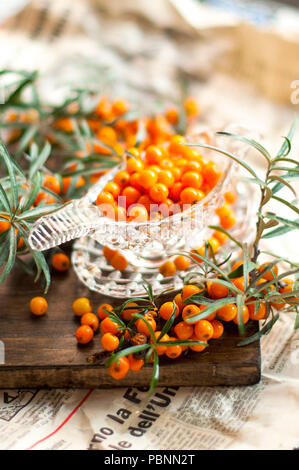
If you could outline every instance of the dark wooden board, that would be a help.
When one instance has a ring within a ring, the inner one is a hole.
[[[42,288],[16,267],[13,273],[0,288],[0,339],[5,345],[5,364],[0,365],[0,388],[39,388],[48,387],[99,388],[121,386],[147,386],[150,381],[152,366],[145,366],[141,372],[131,372],[121,381],[116,381],[111,378],[103,364],[88,364],[87,357],[100,350],[100,335],[96,334],[92,343],[79,347],[74,336],[78,323],[72,312],[71,306],[74,299],[80,296],[90,297],[95,310],[102,302],[117,304],[115,300],[91,292],[80,283],[72,270],[65,274],[55,273],[47,298],[49,305],[48,313],[41,317],[34,317],[29,310],[30,298],[42,294]],[[233,324],[227,326],[223,338],[211,341],[208,349],[202,353],[194,353],[174,361],[169,360],[162,363],[160,369],[160,385],[186,386],[239,385],[254,384],[260,380],[260,350],[259,341],[240,349],[235,346],[240,341],[237,326]],[[258,330],[257,322],[250,322],[247,326],[247,336],[254,333]]]

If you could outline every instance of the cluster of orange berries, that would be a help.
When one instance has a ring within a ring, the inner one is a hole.
[[[129,157],[126,164],[126,169],[116,173],[113,181],[107,183],[103,190],[97,197],[97,204],[105,215],[120,221],[146,222],[148,220],[158,220],[167,216],[180,212],[183,208],[199,202],[212,190],[219,180],[222,174],[221,170],[214,162],[205,160],[197,150],[183,145],[186,141],[185,137],[176,134],[169,141],[159,145],[149,145],[143,153],[138,149],[133,147],[128,149]]]

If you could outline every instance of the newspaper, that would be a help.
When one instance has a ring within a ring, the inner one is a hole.
[[[245,387],[196,387],[192,388],[160,387],[149,397],[146,389],[137,388],[102,390],[0,390],[0,449],[80,449],[108,450],[161,449],[292,449],[299,447],[299,330],[294,331],[294,315],[282,313],[275,327],[262,341],[262,377],[260,383]],[[134,83],[141,95],[169,96],[167,90],[176,88],[176,73],[182,69],[192,71],[196,79],[192,81],[192,91],[201,97],[204,123],[214,126],[240,119],[246,111],[245,123],[250,129],[253,125],[269,138],[269,144],[274,146],[284,134],[295,109],[274,103],[256,94],[250,87],[218,73],[210,76],[213,60],[217,60],[219,37],[211,38],[208,46],[194,28],[174,5],[180,2],[159,1],[160,15],[149,6],[154,2],[142,1],[138,2],[100,1],[95,2],[34,0],[17,15],[8,21],[0,33],[0,66],[40,68],[42,76],[41,87],[53,87],[53,72],[66,62],[67,56],[76,57],[73,66],[79,68],[81,54],[93,61],[101,51],[104,63],[111,63],[123,79],[115,86],[120,87],[125,83],[129,91]],[[299,256],[294,234],[287,234],[276,247],[271,243],[271,249],[293,258]],[[207,54],[209,50],[213,57],[206,69],[199,72],[194,64],[197,53]],[[117,28],[127,37],[126,52],[131,51],[132,59],[124,58],[124,48],[113,39]],[[150,53],[150,45],[160,43],[169,54],[166,66],[160,54]],[[179,46],[167,33],[173,25],[181,35]],[[192,40],[194,54],[192,63],[190,56],[184,59],[184,52],[190,44],[190,36]],[[256,156],[250,156],[258,172],[262,165]],[[102,37],[96,26],[95,21],[105,25]],[[137,61],[135,55],[141,43],[143,48]],[[145,19],[153,25],[144,32]],[[164,74],[159,81],[156,74],[160,70]],[[63,84],[62,73],[58,79]]]

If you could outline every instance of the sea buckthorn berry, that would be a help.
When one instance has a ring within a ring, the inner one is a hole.
[[[126,200],[127,206],[128,206],[137,202],[141,195],[141,194],[138,189],[135,188],[131,186],[126,186],[123,190],[121,194],[122,196],[126,198]]]
[[[140,173],[139,172],[135,172],[130,175],[130,185],[134,187],[140,191],[144,189],[143,188],[140,184],[139,181],[140,177]]]
[[[115,131],[112,127],[108,126],[103,126],[105,127],[100,128],[97,134],[98,139],[107,144],[112,145],[116,142],[117,138],[117,135]]]
[[[174,165],[172,161],[168,158],[165,158],[161,160],[159,166],[164,170],[168,170],[168,171],[172,169]]]
[[[156,351],[159,356],[165,354],[166,350],[167,350],[167,346],[156,346]],[[160,340],[159,339],[159,343],[164,342],[166,342],[170,340],[168,334],[164,334]],[[161,333],[161,331],[155,331],[155,335],[156,341],[157,341]]]
[[[199,107],[196,99],[192,97],[187,97],[184,101],[183,106],[184,104],[184,108],[188,117],[194,117],[198,115],[199,113]]]
[[[236,287],[240,290],[244,292],[245,287],[244,278],[243,276],[238,278],[232,279],[231,280],[235,286]]]
[[[212,338],[214,339],[218,339],[219,338],[223,335],[224,329],[223,325],[220,321],[216,320],[212,320],[211,323],[213,327],[213,334]]]
[[[166,302],[162,304],[159,310],[159,313],[162,318],[166,321],[171,317],[174,311],[174,303],[172,302]],[[179,309],[177,305],[176,306],[176,310],[175,319],[179,314]]]
[[[183,255],[179,255],[174,259],[174,263],[177,269],[183,271],[189,268],[189,267],[191,263],[189,258]]]
[[[191,345],[189,346],[191,350],[195,351],[196,352],[201,352],[206,349],[207,346],[206,345],[202,345],[198,344],[199,345]],[[195,341],[199,341],[198,337],[194,335],[194,336],[190,338],[190,340]]]
[[[90,326],[86,325],[81,325],[77,330],[75,334],[78,343],[82,344],[86,344],[90,342],[93,338],[94,334],[93,330]]]
[[[267,286],[261,291],[265,294],[266,294],[274,290],[274,286],[272,285],[268,286]],[[262,278],[257,281],[256,286],[261,286],[259,285],[267,284],[268,281],[266,279]]]
[[[117,250],[112,249],[107,246],[104,246],[103,249],[103,254],[106,259],[106,260],[110,261],[115,254],[116,254]]]
[[[280,293],[292,292],[293,282],[293,280],[288,278],[286,278],[279,282],[284,285],[279,290]],[[285,302],[277,303],[271,302],[271,305],[278,310],[284,308],[286,304]]]
[[[177,166],[172,167],[170,170],[163,170],[166,171],[171,171],[172,174],[174,178],[175,183],[176,182],[180,181],[182,173],[182,169]]]
[[[160,170],[158,174],[158,183],[160,183],[164,185],[168,188],[171,188],[174,183],[175,179],[173,173],[169,170]]]
[[[172,137],[168,149],[170,154],[175,155],[180,155],[183,153],[184,149],[184,148],[181,144],[186,142],[186,138],[180,135],[176,135]]]
[[[217,230],[216,229],[213,233],[213,238],[215,238],[219,241],[220,245],[222,245],[226,243],[228,239],[228,236],[224,233]]]
[[[144,365],[144,360],[142,359],[136,359],[132,354],[128,356],[130,367],[130,369],[134,371],[138,371],[141,370]]]
[[[176,335],[180,340],[184,340],[188,339],[192,337],[194,332],[193,330],[193,326],[182,321],[183,322],[176,323],[178,324],[174,327],[174,331]]]
[[[103,191],[112,194],[113,198],[116,200],[120,194],[121,189],[117,183],[111,181],[106,184]]]
[[[76,316],[81,316],[85,314],[86,313],[91,313],[92,309],[90,302],[88,298],[78,298],[73,302],[72,307],[73,311]]]
[[[132,221],[138,223],[136,222],[142,223],[147,221],[148,219],[148,213],[147,208],[139,204],[133,206],[128,209],[128,221]]]
[[[183,309],[184,305],[182,301],[182,296],[180,293],[178,294],[174,297],[174,301],[178,307],[179,308],[179,312],[181,312]]]
[[[93,330],[94,332],[97,331],[97,330],[99,326],[99,320],[97,316],[95,314],[91,313],[85,313],[81,318],[81,325],[86,325],[90,326]]]
[[[130,157],[127,161],[126,169],[129,174],[141,171],[144,167],[144,166],[143,162],[132,157]]]
[[[127,357],[119,357],[118,360],[112,363],[109,368],[109,373],[112,377],[113,378],[117,380],[124,378],[127,374],[129,370],[130,366],[130,365],[129,361]]]
[[[129,102],[125,99],[116,99],[112,104],[111,110],[114,115],[116,116],[120,116],[128,112],[129,108]]]
[[[128,184],[130,180],[130,174],[126,171],[122,170],[122,171],[117,172],[114,177],[114,182],[120,186],[121,187],[122,187]]]
[[[159,272],[165,277],[169,277],[174,275],[176,271],[176,265],[171,261],[165,261],[159,268]]]
[[[211,252],[211,247],[214,253],[216,253],[219,249],[220,245],[219,241],[216,238],[212,237],[208,239],[209,247],[209,253],[211,256],[210,250]]]
[[[224,196],[225,200],[228,204],[234,204],[236,202],[237,198],[237,192],[233,188],[226,192],[225,192]]]
[[[104,310],[111,312],[113,311],[113,307],[109,304],[104,303],[99,306],[97,312],[98,317],[102,320],[108,317],[108,313]]]
[[[232,267],[232,271],[236,270],[237,269],[241,266],[243,266],[243,261],[239,261],[239,262],[234,263]]]
[[[263,274],[263,279],[270,281],[274,279],[273,272],[276,278],[278,275],[278,266],[276,265],[270,269]],[[267,262],[260,266],[258,270],[259,272],[259,273],[266,268],[271,263]]]
[[[201,174],[195,171],[188,171],[184,173],[181,180],[182,182],[184,187],[187,187],[199,189],[201,187],[203,180]]]
[[[114,334],[114,335],[120,332],[121,331],[119,327],[118,323],[108,317],[106,317],[101,321],[100,326],[101,331],[103,334],[108,333]]]
[[[126,269],[129,263],[128,262],[124,255],[122,255],[122,254],[118,252],[111,258],[110,263],[116,270],[123,271]]]
[[[9,229],[10,229],[11,225],[11,223],[5,220],[0,219],[0,234],[3,233]],[[6,219],[9,220],[9,216],[2,214],[0,214],[1,217]]]
[[[145,169],[146,170],[142,170],[139,175],[139,183],[143,188],[148,189],[150,188],[156,183],[158,178],[156,173],[155,172],[151,170]]]
[[[167,346],[166,353],[165,353],[168,358],[175,359],[181,355],[182,351],[182,350],[181,346],[177,345],[172,345],[174,346]],[[175,338],[170,338],[169,341],[174,341],[177,339]]]
[[[203,192],[198,189],[190,187],[185,187],[180,194],[180,198],[183,204],[194,204],[198,202],[204,198],[205,196]]]
[[[265,318],[266,316],[266,308],[265,303],[260,303],[259,307],[256,313],[255,312],[255,304],[249,304],[247,305],[249,312],[249,316],[251,320],[261,320]]]
[[[233,211],[229,214],[231,215],[226,215],[222,217],[220,217],[220,225],[225,229],[229,229],[233,227],[236,223],[236,218],[233,212]]]
[[[103,205],[112,205],[112,206],[116,203],[112,194],[104,191],[102,191],[97,197],[96,203],[98,206]]]
[[[221,320],[226,321],[232,321],[235,317],[237,314],[237,308],[235,304],[227,304],[222,307],[217,311],[217,315]]]
[[[60,182],[58,178],[53,175],[46,175],[42,186],[48,189],[57,194],[59,194],[61,190]]]
[[[141,333],[137,333],[132,337],[131,342],[131,344],[134,346],[141,345],[147,343],[148,340],[146,335],[145,335]]]
[[[68,256],[66,254],[62,253],[56,253],[58,254],[54,254],[51,260],[51,263],[53,267],[55,270],[63,272],[68,270],[70,266],[70,260]]]
[[[123,310],[121,314],[124,320],[128,322],[133,319],[132,318],[133,314],[138,313],[139,311],[139,309],[129,308],[127,307],[138,307],[138,304],[134,302],[131,302],[127,304],[124,310]]]
[[[137,201],[138,205],[141,205],[145,207],[148,213],[150,212],[150,207],[153,202],[147,194],[143,194]]]
[[[183,189],[183,184],[179,181],[175,183],[174,184],[170,189],[169,192],[170,197],[175,201],[179,201],[180,200],[180,196]]]
[[[146,323],[143,319],[138,319],[135,324],[138,331],[138,332],[143,334],[148,337],[150,337],[150,331]],[[152,328],[154,332],[156,328],[156,323],[154,319],[151,315],[145,314],[144,317],[145,319],[149,324]]]
[[[173,107],[171,108],[169,108],[166,112],[166,117],[169,122],[174,125],[178,123],[178,112],[177,108]]]
[[[183,308],[182,315],[182,317],[185,322],[188,320],[192,320],[192,318],[201,313],[201,312],[200,308],[196,305],[192,304],[189,304]]]
[[[163,202],[168,196],[168,187],[161,183],[156,183],[150,188],[149,193],[150,196],[153,201],[158,202]]]
[[[161,149],[157,146],[151,145],[146,150],[145,155],[145,159],[148,165],[157,164],[159,164],[161,159],[163,158],[163,153]]]
[[[199,320],[195,325],[194,331],[195,335],[199,340],[203,341],[207,341],[212,338],[213,334],[213,327],[211,323],[209,321],[205,320]]]
[[[228,296],[229,292],[227,287],[221,284],[215,282],[209,282],[208,285],[208,290],[209,296],[213,299],[219,299],[224,298]]]
[[[213,188],[217,183],[221,177],[222,173],[221,171],[214,162],[210,161],[205,165],[203,165],[202,173],[205,181],[209,186]]]
[[[249,321],[249,311],[246,305],[244,305],[242,311],[242,316],[244,325],[245,324]],[[239,324],[238,313],[237,314],[233,320],[233,321],[235,324]]]
[[[213,312],[211,313],[207,316],[202,319],[204,319],[208,321],[211,321],[215,319],[217,314],[216,312]],[[204,310],[208,307],[205,305],[201,305],[200,307],[201,313],[204,313]]]
[[[201,170],[202,166],[200,162],[195,160],[188,160],[184,168],[184,172],[197,172],[195,173],[201,172]],[[201,173],[200,175],[201,179],[202,179]]]
[[[182,292],[182,298],[183,302],[185,300],[192,295],[196,294],[197,293],[201,292],[201,290],[198,286],[189,284],[183,287]]]
[[[109,333],[106,333],[102,336],[100,341],[102,346],[104,350],[109,351],[113,351],[117,349],[119,345],[119,341],[118,337],[108,332]]]
[[[112,218],[116,221],[126,221],[126,212],[125,208],[119,205],[112,208],[112,214],[111,218]]]
[[[41,297],[35,297],[31,299],[30,304],[30,309],[33,314],[37,316],[40,316],[46,313],[48,308],[48,304],[45,298]]]

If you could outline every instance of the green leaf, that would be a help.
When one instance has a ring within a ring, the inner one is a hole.
[[[49,157],[51,152],[51,146],[50,144],[47,140],[43,148],[38,156],[33,160],[29,170],[29,179],[32,179],[37,171],[42,167]]]
[[[240,335],[242,336],[245,334],[245,330],[243,318],[244,297],[244,296],[245,295],[239,294],[236,298],[237,309],[238,323],[238,327]]]
[[[266,159],[269,164],[270,164],[272,159],[270,154],[261,144],[256,141],[252,139],[249,139],[243,136],[238,135],[227,132],[221,131],[222,132],[217,132],[216,135],[224,136],[225,137],[229,137],[235,140],[237,140],[246,143],[251,146],[253,147],[261,153]]]
[[[177,306],[175,302],[173,300],[173,303],[174,307],[173,312],[169,319],[166,322],[163,327],[159,336],[157,340],[158,343],[164,335],[169,331],[172,326],[174,321],[176,317],[177,311]]]
[[[2,142],[0,142],[0,157],[4,162],[7,169],[10,180],[11,185],[12,197],[12,203],[15,209],[18,205],[18,187],[11,158]]]
[[[272,328],[274,324],[275,324],[279,317],[279,314],[273,317],[274,318],[269,321],[268,321],[262,329],[253,335],[248,338],[245,339],[238,343],[237,346],[245,346],[254,342],[258,340],[264,335],[268,333]]]
[[[229,152],[226,151],[220,148],[205,144],[199,143],[185,143],[181,145],[184,145],[196,147],[201,147],[216,151],[217,152],[227,156],[236,162],[247,170],[254,178],[258,178],[256,174],[252,168],[248,166],[245,162]]]
[[[2,283],[11,271],[14,265],[15,260],[16,256],[17,240],[16,233],[14,227],[11,227],[10,231],[9,232],[9,252],[5,266],[1,274],[0,279],[0,284]]]
[[[265,214],[266,217],[273,220],[276,220],[287,226],[297,229],[299,229],[299,223],[296,218],[296,220],[289,220],[268,212],[268,213]]]
[[[149,391],[149,395],[151,395],[154,391],[157,383],[159,379],[159,357],[156,351],[153,351],[154,357],[153,368],[153,372],[150,387]]]
[[[278,158],[284,156],[286,156],[289,152],[290,148],[290,144],[295,133],[295,132],[297,125],[297,116],[295,116],[292,123],[291,127],[287,135],[287,139],[286,137],[284,137],[284,141],[281,147],[278,152],[277,156],[275,157]]]
[[[290,176],[287,174],[282,176],[274,175],[272,175],[268,178],[272,181],[279,181],[280,184],[275,185],[272,189],[272,194],[274,194],[280,190],[282,186],[285,186],[289,188],[296,198],[297,196],[296,192],[289,182],[285,179]],[[296,177],[299,177],[299,175],[296,175]]]
[[[0,183],[0,200],[3,205],[4,209],[12,216],[12,209],[10,205],[10,203],[7,197],[5,190],[4,190],[2,185]]]
[[[30,142],[34,137],[38,130],[38,128],[36,124],[31,124],[25,131],[19,141],[18,147],[16,153],[19,154],[20,154],[28,148]]]
[[[294,327],[295,330],[299,329],[299,314],[298,311],[296,317]]]
[[[226,305],[235,303],[235,299],[232,297],[229,297],[225,298],[213,301],[213,303],[208,306],[198,314],[191,317],[193,318],[186,318],[185,322],[189,324],[193,324],[198,322],[200,320],[205,318],[216,311],[223,306]]]
[[[279,197],[273,195],[272,198],[284,204],[292,210],[298,214],[299,214],[299,208],[297,207],[293,204]]]
[[[155,334],[152,327],[146,318],[142,315],[138,313],[135,313],[131,316],[138,319],[141,319],[146,325],[150,333],[150,335],[152,342],[155,342],[156,340]]]
[[[41,172],[37,171],[32,180],[31,190],[30,190],[28,195],[25,201],[24,202],[23,208],[23,212],[31,208],[34,202],[41,187],[43,179],[43,176]]]
[[[272,238],[275,237],[280,236],[293,230],[295,230],[295,227],[284,226],[280,226],[274,230],[265,233],[262,237],[264,239]],[[295,220],[299,225],[299,218]]]
[[[146,344],[129,347],[120,351],[115,354],[114,354],[105,362],[105,366],[108,368],[112,363],[116,362],[119,358],[127,356],[131,354],[137,353],[141,351],[145,350],[151,347],[151,345],[147,343]]]
[[[228,274],[229,279],[235,279],[243,276],[244,274],[244,267],[243,269],[244,264],[244,263],[230,273]],[[247,264],[247,269],[248,273],[255,269],[256,265],[256,264],[250,261],[248,261]]]

